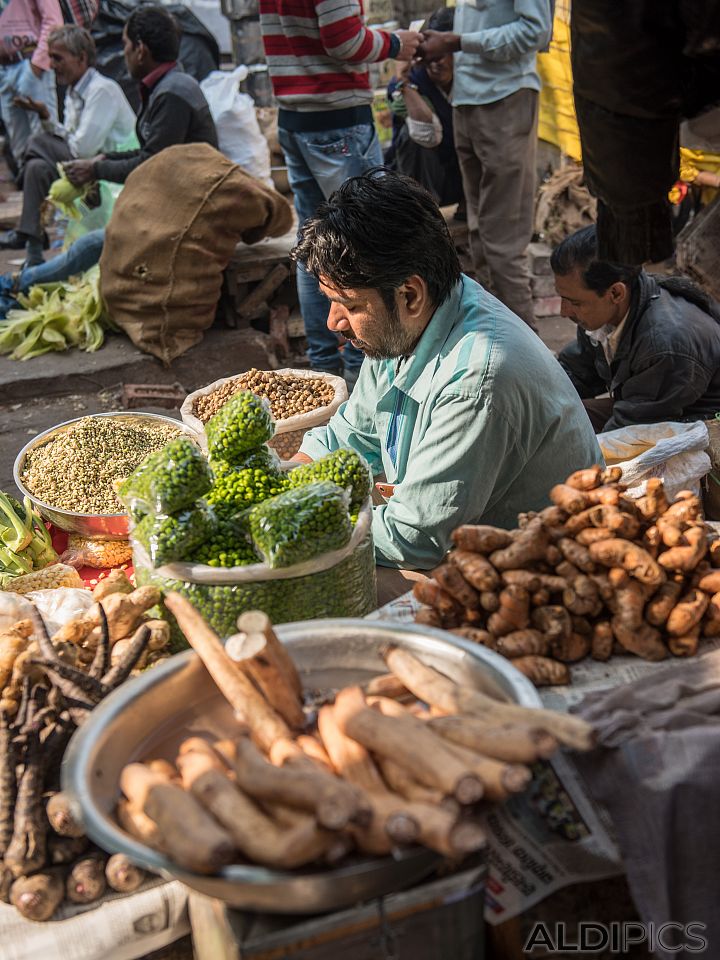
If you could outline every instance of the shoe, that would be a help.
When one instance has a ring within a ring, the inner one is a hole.
[[[28,254],[20,269],[21,272],[29,268],[35,267],[45,263],[44,257],[39,253],[34,255]]]
[[[24,235],[15,230],[10,230],[0,235],[0,249],[19,250],[25,248],[27,237]]]

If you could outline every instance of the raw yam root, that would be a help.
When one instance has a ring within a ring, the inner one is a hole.
[[[620,469],[595,467],[579,470],[549,492],[550,507],[518,515],[518,529],[506,531],[486,526],[462,526],[451,536],[455,547],[447,554],[437,578],[423,585],[423,596],[433,612],[421,611],[417,621],[438,626],[508,657],[532,679],[542,674],[521,658],[542,657],[567,665],[589,656],[602,662],[619,653],[630,653],[656,662],[672,654],[693,655],[704,637],[720,637],[720,539],[709,543],[699,498],[690,491],[682,491],[671,504],[659,479],[649,479],[643,496],[634,500],[625,493]],[[466,593],[457,579],[449,580],[444,572],[454,567],[477,596]]]
[[[283,870],[334,863],[354,848],[368,855],[388,855],[401,846],[418,843],[452,860],[483,848],[488,840],[476,818],[476,805],[503,802],[527,789],[532,777],[531,765],[552,755],[560,744],[585,751],[595,743],[593,729],[581,719],[506,702],[499,686],[492,695],[480,691],[481,677],[470,687],[459,685],[402,648],[382,650],[389,672],[361,686],[346,687],[317,709],[317,729],[297,736],[282,724],[266,698],[264,714],[255,703],[244,706],[244,727],[230,739],[213,742],[194,735],[182,741],[175,756],[128,764],[121,772],[117,818],[123,829],[142,843],[165,854],[184,871],[212,874],[241,859]],[[144,875],[120,854],[110,858],[91,852],[75,863],[67,883],[67,896],[87,903],[106,886],[128,892],[141,884]],[[241,692],[232,685],[238,666],[216,647],[216,639],[205,623],[171,596],[170,601],[220,690],[234,706]],[[536,630],[526,629],[515,635],[505,634],[506,652],[519,653],[523,668],[536,670],[538,682],[557,683],[563,666],[527,652],[548,641]],[[56,822],[63,805],[60,797],[50,810]]]

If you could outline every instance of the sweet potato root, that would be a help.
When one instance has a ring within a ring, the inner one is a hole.
[[[511,585],[502,590],[499,595],[499,609],[488,618],[488,630],[497,637],[527,627],[529,620],[529,592],[524,588],[519,586]]]
[[[627,540],[616,538],[592,544],[588,549],[591,559],[607,567],[620,567],[637,580],[644,583],[657,587],[665,580],[665,575],[662,569],[646,550]]]

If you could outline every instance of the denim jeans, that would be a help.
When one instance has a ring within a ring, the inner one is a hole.
[[[83,235],[63,253],[52,259],[35,266],[24,268],[20,274],[18,291],[25,294],[33,285],[65,281],[71,277],[79,275],[98,263],[102,252],[105,230],[96,230]],[[8,310],[15,308],[19,305],[11,295],[15,285],[15,277],[11,274],[0,275],[0,318],[4,318]]]
[[[21,167],[28,140],[32,134],[42,132],[42,126],[38,115],[14,105],[13,100],[15,96],[27,96],[46,105],[53,121],[57,121],[57,96],[54,70],[45,70],[39,79],[32,72],[30,60],[26,59],[12,64],[0,66],[0,111],[16,163]]]
[[[341,186],[344,181],[382,163],[382,152],[373,124],[361,124],[345,128],[319,132],[293,132],[279,129],[279,141],[286,159],[289,183],[294,195],[295,205],[300,225],[313,216],[321,202]],[[316,369],[333,369],[341,366],[338,336],[327,328],[328,302],[319,289],[317,280],[298,264],[297,275],[298,296],[305,327],[311,366]],[[347,343],[341,355],[347,368],[359,368],[363,358],[363,353]]]

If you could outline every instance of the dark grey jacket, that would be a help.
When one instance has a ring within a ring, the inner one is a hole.
[[[657,278],[642,272],[633,287],[630,310],[612,363],[608,364],[602,345],[593,343],[584,331],[578,327],[576,340],[561,351],[559,361],[576,387],[581,398],[593,398],[608,391],[614,401],[613,414],[604,429],[609,430],[631,424],[667,421],[690,421],[712,418],[720,408],[720,307],[686,281],[676,278]]]
[[[218,144],[216,130],[207,102],[197,81],[183,72],[182,67],[178,65],[164,75],[152,89],[138,116],[136,131],[141,147],[137,150],[106,154],[106,159],[95,163],[96,178],[119,183],[124,183],[130,173],[145,160],[169,146],[192,143],[207,143],[216,148]]]

